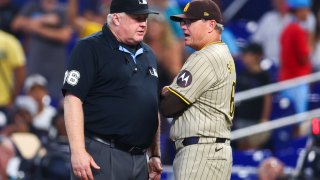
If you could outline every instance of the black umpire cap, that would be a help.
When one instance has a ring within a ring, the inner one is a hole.
[[[157,12],[153,11],[148,8],[148,4],[147,0],[112,0],[110,8],[110,13],[118,13],[125,12],[125,13],[138,15],[143,14],[160,14]]]

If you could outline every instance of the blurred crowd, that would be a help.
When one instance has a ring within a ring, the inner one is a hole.
[[[51,162],[42,157],[54,156],[50,150],[58,146],[63,155],[58,157],[63,159],[68,152],[66,134],[64,124],[61,89],[65,69],[70,51],[78,39],[99,31],[106,20],[111,0],[30,0],[26,1],[0,0],[0,180],[20,176],[29,177],[25,172],[33,172],[29,176],[64,178],[64,172],[54,169],[38,171],[36,167],[48,166]],[[276,82],[311,74],[320,70],[320,3],[316,0],[266,0],[272,4],[273,9],[267,12],[247,30],[250,34],[244,41],[237,37],[236,29],[241,27],[227,26],[235,23],[232,19],[225,23],[222,41],[226,42],[236,62],[237,68],[237,92],[243,91]],[[145,37],[145,42],[154,50],[159,66],[160,89],[164,86],[169,84],[178,73],[184,62],[193,50],[184,46],[184,35],[178,24],[169,20],[170,15],[180,13],[187,1],[177,0],[149,0],[149,6],[162,14],[150,15],[148,19],[148,31]],[[236,112],[234,122],[234,130],[268,121],[272,118],[273,101],[276,97],[274,93],[240,102],[236,106]],[[277,95],[291,99],[295,113],[300,113],[309,110],[308,103],[308,96],[313,90],[310,85],[303,85],[277,93]],[[232,145],[238,150],[260,149],[265,147],[272,148],[269,143],[271,133],[263,133],[239,140]],[[162,118],[162,163],[171,165],[174,151],[173,146],[168,137],[170,119]],[[296,137],[302,134],[301,129],[298,125],[292,135]],[[246,19],[247,25],[252,24],[252,20]],[[222,2],[215,0],[222,7]],[[16,158],[20,159],[17,166]],[[67,167],[63,169],[69,171]]]

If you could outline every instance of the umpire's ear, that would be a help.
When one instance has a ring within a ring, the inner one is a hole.
[[[121,18],[121,14],[117,13],[114,13],[112,17],[112,20],[115,25],[118,26],[120,25]]]

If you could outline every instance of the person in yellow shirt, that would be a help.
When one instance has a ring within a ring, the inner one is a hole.
[[[90,35],[97,32],[101,30],[103,25],[106,20],[106,17],[107,13],[104,14],[99,12],[97,14],[90,10],[86,10],[82,16],[79,15],[78,11],[79,5],[78,0],[69,0],[68,9],[68,17],[71,24],[74,29],[79,35],[80,38]],[[108,5],[103,4],[102,3],[101,7],[106,6]]]
[[[25,55],[23,49],[19,40],[12,35],[1,30],[0,31],[0,111],[6,111],[10,107],[16,96],[20,93],[25,77]]]

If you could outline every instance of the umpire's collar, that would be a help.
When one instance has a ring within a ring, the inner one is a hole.
[[[120,42],[119,42],[111,31],[107,23],[105,24],[104,25],[102,31],[103,35],[106,39],[108,43],[111,47],[111,48],[115,50],[115,49],[119,50],[120,45],[121,46]],[[143,48],[143,51],[149,51],[149,47],[148,49],[145,44],[141,42],[137,45]]]

